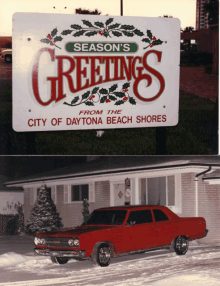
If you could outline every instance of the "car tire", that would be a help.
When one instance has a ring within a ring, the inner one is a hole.
[[[59,257],[55,257],[51,256],[51,261],[56,264],[65,264],[70,260],[67,258]]]
[[[12,62],[12,56],[10,55],[5,55],[5,62],[10,63]]]
[[[189,241],[188,240],[185,236],[179,236],[175,238],[174,243],[174,251],[175,251],[177,255],[182,255],[186,254],[186,253],[188,250]]]
[[[110,248],[108,244],[102,244],[98,247],[97,252],[97,261],[98,265],[102,267],[106,267],[110,264],[111,260],[111,252]]]

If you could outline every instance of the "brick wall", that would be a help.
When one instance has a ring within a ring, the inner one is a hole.
[[[33,189],[31,188],[24,188],[24,221],[25,225],[26,225],[28,218],[29,220],[30,213],[33,207],[33,205],[30,205],[30,196],[31,196],[30,192],[33,192]]]
[[[108,207],[110,206],[110,182],[108,181],[102,181],[100,182],[96,182],[95,185],[95,208]]]
[[[189,217],[194,216],[196,215],[195,200],[195,175],[197,174],[193,173],[183,173],[185,174],[181,174],[181,197],[182,211],[180,215],[180,216],[185,217]]]
[[[73,227],[81,224],[83,220],[83,217],[81,212],[82,208],[82,202],[66,203],[64,203],[64,185],[58,185],[57,188],[57,211],[59,212],[61,219],[62,217],[62,222],[65,228],[66,227]]]
[[[220,190],[220,186],[218,185],[210,185],[202,180],[202,176],[199,179],[199,195],[198,193],[199,199],[199,216],[201,216],[205,218],[207,224],[207,228],[209,231],[207,237],[200,240],[200,242],[209,243],[207,242],[212,242],[212,243],[216,242],[220,243]]]

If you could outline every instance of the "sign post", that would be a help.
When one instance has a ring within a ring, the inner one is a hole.
[[[172,18],[123,17],[117,16],[81,15],[26,13],[14,13],[13,18],[13,129],[18,132],[33,131],[44,131],[121,128],[156,127],[174,126],[178,123],[179,103],[179,70],[180,48],[180,23],[178,19]]]

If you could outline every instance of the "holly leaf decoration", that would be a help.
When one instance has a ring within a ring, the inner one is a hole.
[[[90,27],[94,27],[91,22],[86,20],[82,20],[82,21],[86,26]]]
[[[152,36],[153,36],[151,32],[151,30],[147,30],[147,35],[152,41]]]
[[[78,37],[82,35],[86,32],[85,30],[81,30],[73,34],[74,37]]]
[[[115,84],[113,85],[109,88],[109,92],[111,92],[115,91],[118,86],[119,85]]]
[[[92,90],[92,94],[98,93],[96,92],[100,89],[97,87]]]
[[[114,92],[114,93],[116,96],[121,98],[125,96],[125,93],[123,92]]]
[[[137,29],[136,29],[132,32],[139,36],[143,36],[144,34],[144,33]]]
[[[104,27],[104,24],[101,22],[95,22],[94,24],[99,27],[102,28]]]
[[[92,31],[87,33],[84,35],[89,37],[94,35],[98,33],[98,31]]]
[[[55,29],[52,30],[51,35],[53,38],[57,33],[58,31],[56,27]]]
[[[130,87],[130,82],[123,84],[122,89],[128,89],[126,88]]]
[[[134,98],[130,97],[129,96],[129,101],[132,105],[136,105],[136,102]]]
[[[103,88],[98,91],[102,94],[108,94],[108,90]]]
[[[113,29],[117,28],[121,25],[117,23],[115,24],[113,24],[108,27],[109,31],[111,29]]]
[[[107,97],[108,96],[104,96],[100,99],[100,103],[104,103],[106,101]]]
[[[75,97],[71,102],[71,104],[75,104],[79,99],[79,96]]]
[[[133,37],[134,35],[132,32],[122,31],[124,35],[129,37]]]
[[[58,42],[56,41],[61,41],[63,38],[61,36],[56,36],[54,39],[54,41]]]
[[[90,93],[90,91],[88,91],[82,95],[82,99],[85,99],[89,97]]]
[[[110,94],[109,99],[114,101],[118,99],[117,98],[111,95]]]
[[[106,32],[104,32],[103,35],[107,38],[108,37],[108,33]]]
[[[123,25],[119,28],[126,30],[133,30],[135,27],[132,25]]]
[[[113,35],[117,37],[123,36],[122,35],[122,33],[116,31],[112,31]]]
[[[71,34],[73,30],[68,30],[70,29],[62,31],[62,33],[60,34],[65,35]]]
[[[83,28],[79,25],[74,24],[70,26],[71,28],[79,30]]]
[[[142,41],[145,42],[150,43],[150,39],[148,38],[143,38]]]
[[[90,106],[94,106],[94,103],[90,101],[86,101],[85,104],[85,105]]]
[[[164,42],[159,39],[156,40],[151,43],[154,45],[160,45]]]
[[[113,18],[109,18],[106,22],[106,26],[107,26],[111,23],[113,22]]]
[[[47,43],[47,44],[52,42],[50,41],[52,40],[50,40],[46,38],[45,39],[41,39],[40,42]]]
[[[125,101],[121,100],[120,100],[116,102],[115,105],[119,105],[124,104]]]

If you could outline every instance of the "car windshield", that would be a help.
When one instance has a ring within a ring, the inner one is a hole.
[[[98,211],[93,211],[91,215],[88,217],[87,221],[82,224],[84,225],[89,225],[93,224],[97,225],[122,225],[124,221],[126,216],[127,210],[96,210]]]

